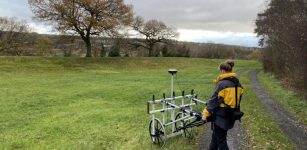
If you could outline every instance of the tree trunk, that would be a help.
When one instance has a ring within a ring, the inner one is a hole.
[[[149,50],[148,48],[149,52],[149,57],[152,57],[153,56],[153,52],[154,46],[153,44],[149,44]]]
[[[148,49],[149,52],[148,57],[151,57],[152,55],[152,49]]]
[[[92,55],[91,48],[92,50],[91,46],[91,42],[90,37],[86,37],[86,39],[84,39],[84,41],[86,45],[86,57],[92,57]]]

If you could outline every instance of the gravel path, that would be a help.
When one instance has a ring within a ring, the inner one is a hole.
[[[251,84],[253,89],[263,105],[268,111],[276,121],[278,125],[281,129],[288,137],[290,139],[291,139],[296,146],[296,149],[301,150],[307,150],[307,127],[301,124],[291,113],[287,111],[268,95],[267,92],[262,89],[259,83],[257,76],[257,73],[261,70],[259,69],[252,71]]]

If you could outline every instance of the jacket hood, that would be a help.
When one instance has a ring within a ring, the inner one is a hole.
[[[236,77],[236,73],[231,72],[231,73],[220,74],[213,82],[215,83],[213,84],[216,84],[220,81],[226,78],[232,77]]]

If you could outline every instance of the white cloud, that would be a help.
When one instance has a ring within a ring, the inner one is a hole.
[[[40,34],[57,34],[55,33],[57,32],[53,31],[52,26],[49,25],[49,26],[42,23],[31,22],[29,23],[28,23],[33,32],[36,32]]]
[[[180,34],[179,38],[177,39],[180,41],[201,42],[208,42],[224,44],[238,45],[245,46],[257,47],[258,46],[257,43],[258,39],[256,36],[256,34],[250,33],[230,32],[232,31],[222,32],[213,31],[203,30],[198,30],[182,29],[178,29],[178,31]]]

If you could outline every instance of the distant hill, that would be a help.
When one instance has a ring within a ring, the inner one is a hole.
[[[24,39],[24,40],[11,41],[16,44],[0,51],[0,55],[14,55],[37,56],[63,56],[68,57],[72,56],[77,57],[83,57],[85,54],[85,45],[79,36],[57,35],[28,33]],[[256,51],[259,51],[259,48],[220,44],[208,43],[185,42],[179,41],[171,41],[166,44],[162,43],[156,46],[155,49],[154,55],[158,57],[188,57],[211,58],[221,58],[244,59],[248,59],[251,54]],[[107,57],[111,56],[134,57],[145,57],[148,55],[148,51],[142,47],[136,46],[133,43],[137,40],[139,41],[143,39],[127,38],[116,38],[96,37],[92,37],[92,49],[94,57]],[[0,32],[0,39],[3,41],[8,33],[4,32]],[[117,53],[119,55],[113,55]]]

